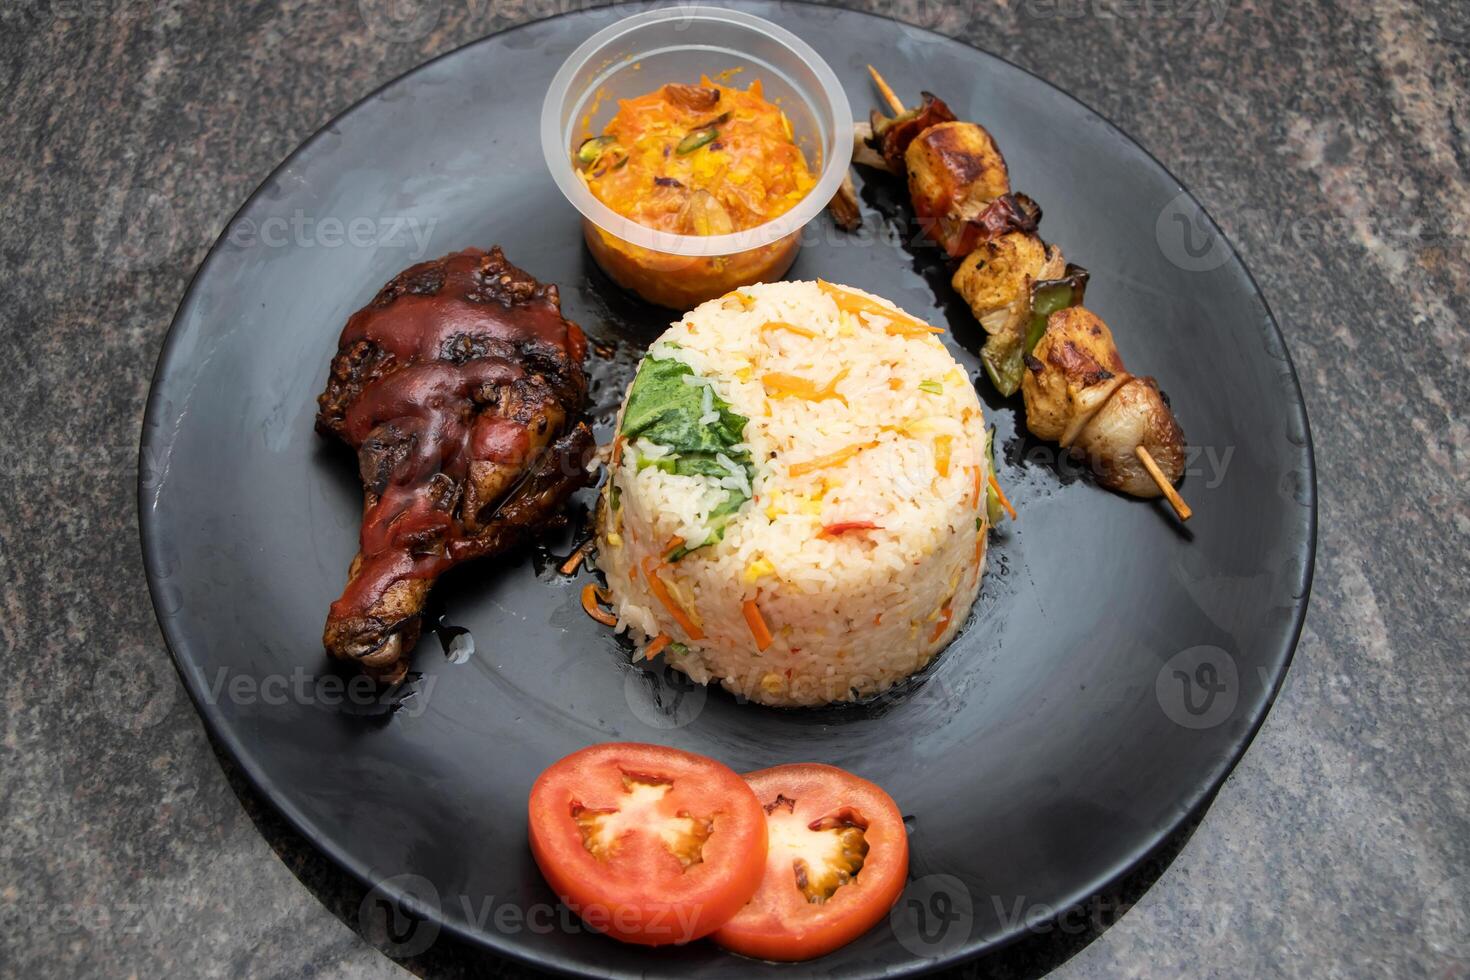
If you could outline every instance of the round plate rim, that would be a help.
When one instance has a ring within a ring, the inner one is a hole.
[[[377,890],[399,907],[419,907],[401,888],[375,879],[370,869],[338,845],[331,836],[305,817],[254,760],[184,668],[187,641],[172,628],[173,617],[164,608],[156,569],[161,540],[147,499],[150,488],[145,464],[167,441],[161,422],[163,391],[181,333],[179,325],[237,220],[257,201],[280,173],[339,124],[371,103],[384,91],[446,59],[495,38],[566,17],[594,12],[603,7],[565,11],[478,37],[423,62],[377,86],[320,126],[273,168],[231,216],[189,282],[167,332],[152,374],[140,435],[137,490],[138,515],[145,576],[157,621],[175,668],[211,738],[225,750],[250,783],[300,836],[369,890]],[[1318,530],[1318,502],[1314,444],[1298,371],[1274,313],[1249,267],[1226,235],[1190,189],[1143,144],[1095,108],[1035,72],[962,39],[940,34],[883,13],[832,7],[809,0],[781,0],[846,16],[862,16],[888,21],[970,49],[1022,73],[1085,109],[1108,129],[1140,151],[1177,186],[1230,251],[1227,263],[1240,272],[1265,313],[1264,325],[1281,349],[1304,438],[1300,470],[1307,474],[1305,559],[1297,585],[1289,637],[1280,666],[1253,709],[1244,734],[1220,763],[1198,783],[1175,819],[1104,873],[1067,895],[1056,907],[1063,911],[1110,887],[1132,871],[1213,798],[1253,742],[1283,686],[1303,630],[1314,577]],[[517,962],[570,975],[586,975],[575,964],[499,942],[493,933],[480,931],[441,912],[430,917],[433,922],[462,941]],[[1026,926],[1020,923],[997,937],[973,939],[943,957],[916,960],[884,976],[909,976],[941,969],[1002,948],[1026,936]],[[745,3],[720,0],[720,6],[743,7]],[[641,3],[628,6],[640,9],[651,6]]]

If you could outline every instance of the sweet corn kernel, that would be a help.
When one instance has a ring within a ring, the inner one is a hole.
[[[742,579],[747,583],[752,583],[762,578],[773,574],[775,570],[774,566],[764,558],[758,558],[748,563]]]

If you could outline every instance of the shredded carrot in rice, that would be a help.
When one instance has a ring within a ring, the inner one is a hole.
[[[643,558],[643,571],[650,589],[654,595],[691,639],[697,641],[703,639],[704,633],[684,609],[676,602],[669,592],[667,587],[658,574],[652,556]]]
[[[614,468],[619,465],[621,460],[624,441],[624,437],[620,434],[614,438],[610,464]]]
[[[818,385],[813,381],[795,375],[777,372],[769,373],[762,377],[762,383],[768,398],[796,398],[812,401],[820,401],[832,398],[836,398],[845,402],[845,398],[837,392],[836,388],[849,372],[849,368],[843,368],[824,385]]]
[[[924,324],[916,326],[895,321],[885,325],[885,333],[892,336],[911,337],[924,337],[946,332],[942,328],[934,327]]]
[[[949,626],[953,618],[952,599],[945,603],[941,610],[941,615],[930,638],[930,642],[936,642],[943,634]]]
[[[567,575],[574,574],[580,567],[595,545],[593,539],[588,539],[577,548],[559,568],[560,574]]]
[[[602,608],[601,604],[606,598],[605,594],[593,583],[589,583],[581,590],[581,604],[587,615],[602,624],[611,627],[617,625],[616,615]]]
[[[762,652],[770,646],[773,641],[773,636],[761,613],[754,599],[744,601],[742,606],[744,617],[750,629],[758,650]]]
[[[800,336],[808,338],[816,338],[820,336],[816,331],[798,325],[783,321],[766,321],[760,328],[762,332],[777,330],[785,331]]]
[[[867,297],[819,279],[818,284],[822,291],[832,298],[840,310],[856,315],[862,313],[885,318],[890,321],[890,326],[903,324],[912,330],[920,330],[923,334],[936,333],[944,333],[942,329],[933,327],[896,308],[885,305]]]
[[[677,535],[673,535],[666,543],[663,550],[663,556],[666,561],[672,553],[684,545],[685,539],[681,536]]]
[[[979,508],[983,490],[981,472],[981,467],[978,465],[972,468],[973,474],[973,482],[971,506],[974,510]]]
[[[851,531],[866,530],[882,530],[881,526],[869,521],[849,521],[835,523],[824,526],[819,533],[817,537],[828,538],[839,536]]]
[[[661,632],[648,644],[644,651],[645,659],[650,661],[672,643],[672,638],[666,633]]]
[[[811,472],[840,464],[866,450],[877,446],[879,442],[875,440],[851,445],[830,454],[792,465],[788,470],[789,476],[798,477]]]
[[[952,436],[942,435],[935,438],[934,443],[935,466],[940,477],[947,477],[949,473],[952,447]]]
[[[1016,520],[1017,515],[1015,510],[1004,493],[995,477],[994,473],[989,473],[989,485],[996,492],[998,499],[1002,506],[1007,512],[1011,520]]]

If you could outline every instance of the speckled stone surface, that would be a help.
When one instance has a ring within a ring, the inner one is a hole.
[[[1465,638],[1470,635],[1469,336],[1462,323],[1470,311],[1470,5],[1383,0],[1256,3],[1245,0],[1008,0],[971,4],[858,2],[983,46],[1040,73],[1124,127],[1197,193],[1253,269],[1285,332],[1305,389],[1317,453],[1322,526],[1313,601],[1292,672],[1256,743],[1199,822],[1094,907],[962,972],[997,976],[1470,976],[1470,737]],[[0,975],[45,976],[464,976],[522,972],[441,938],[429,951],[395,963],[382,930],[358,915],[365,894],[285,827],[214,751],[167,660],[146,594],[133,494],[141,411],[162,337],[190,276],[234,209],[293,147],[355,99],[427,58],[506,26],[584,5],[582,0],[500,3],[489,0],[282,0],[251,4],[120,0],[8,0],[0,9],[1,328],[10,356],[0,364],[0,592],[7,679],[0,705]]]

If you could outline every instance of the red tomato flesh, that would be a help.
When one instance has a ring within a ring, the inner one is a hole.
[[[735,772],[714,760],[672,748],[634,743],[603,743],[572,753],[543,772],[532,788],[529,803],[529,838],[533,856],[551,888],[589,927],[626,942],[653,945],[690,942],[710,933],[735,914],[757,889],[764,872],[767,843],[766,817],[750,788]]]
[[[778,766],[745,775],[766,813],[769,837],[764,879],[750,902],[712,935],[715,942],[732,951],[759,959],[790,961],[811,959],[837,949],[863,934],[886,916],[904,888],[908,869],[908,840],[901,813],[894,801],[878,786],[835,767],[813,763]]]

